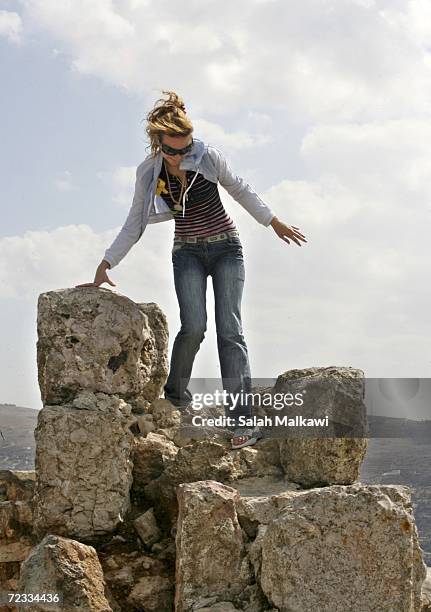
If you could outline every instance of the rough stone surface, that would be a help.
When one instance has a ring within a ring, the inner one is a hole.
[[[138,610],[145,610],[145,612],[167,612],[173,610],[173,605],[174,589],[172,580],[164,576],[145,576],[140,578],[128,596],[127,601],[131,605],[136,606]]]
[[[11,563],[23,561],[28,555],[31,548],[32,543],[30,539],[24,537],[17,541],[3,540],[2,542],[0,539],[0,563]]]
[[[92,546],[88,546],[74,540],[50,534],[45,537],[31,552],[21,567],[21,573],[18,585],[18,591],[36,593],[61,593],[64,601],[56,606],[46,606],[42,604],[32,606],[31,610],[36,612],[48,610],[55,612],[70,612],[78,610],[82,612],[111,612],[112,610],[105,593],[106,584],[96,551]]]
[[[431,567],[427,567],[427,575],[425,580],[422,586],[422,596],[421,603],[422,605],[421,612],[431,612]]]
[[[127,400],[132,400],[138,396],[142,399],[152,400],[159,397],[167,371],[167,327],[165,317],[156,304],[137,304],[125,296],[104,288],[89,287],[56,290],[41,294],[38,299],[37,346],[38,377],[43,404],[55,405],[70,401],[82,390],[114,394]],[[156,326],[156,331],[152,329],[150,321]]]
[[[364,399],[364,373],[358,369],[331,366],[326,368],[311,368],[291,370],[279,375],[270,395],[290,393],[294,396],[300,393],[304,402],[301,407],[295,406],[271,413],[291,417],[298,413],[305,418],[320,418],[328,416],[329,426],[309,429],[305,427],[284,428],[279,430],[287,434],[280,441],[280,463],[288,479],[308,487],[335,484],[352,484],[358,479],[361,465],[366,454],[368,429]]]
[[[366,454],[367,440],[363,438],[310,438],[306,439],[292,438],[279,441],[280,447],[280,462],[283,470],[289,480],[307,487],[315,487],[336,484],[352,484],[359,478],[360,468]]]
[[[150,500],[167,522],[175,523],[178,515],[178,506],[176,490],[177,484],[206,480],[215,480],[222,483],[230,484],[244,477],[257,474],[279,476],[283,475],[281,467],[273,464],[278,458],[277,440],[270,440],[259,442],[259,446],[253,447],[245,447],[239,450],[232,450],[229,440],[221,438],[214,439],[210,438],[202,440],[192,440],[184,446],[178,449],[173,461],[170,461],[159,477],[152,480],[143,487],[146,498]],[[149,433],[147,438],[156,435]],[[273,450],[277,446],[277,453]]]
[[[228,600],[237,595],[252,581],[251,567],[246,554],[246,542],[237,517],[235,505],[239,495],[235,489],[213,481],[203,481],[179,485],[177,490],[179,504],[178,527],[176,537],[177,556],[176,567],[176,581],[175,604],[177,612],[192,610],[195,600],[200,597],[222,596]]]
[[[149,332],[142,347],[141,359],[146,369],[144,382],[141,394],[141,398],[146,398],[152,401],[160,397],[168,374],[169,368],[168,354],[167,350],[169,338],[168,329],[168,323],[164,313],[156,303],[151,302],[149,303],[138,303],[137,306],[147,316]]]
[[[6,501],[4,502],[0,502],[0,539],[6,538],[4,539],[18,538],[22,535],[30,535],[32,531],[32,526],[33,520],[31,503],[28,501]]]
[[[266,525],[260,525],[250,555],[261,587],[271,604],[285,612],[297,611],[342,612],[346,610],[376,610],[386,612],[402,610],[420,612],[421,585],[427,573],[418,542],[417,532],[412,513],[408,487],[397,486],[357,485],[347,486],[336,485],[293,494],[287,499],[282,512]]]
[[[0,592],[7,592],[16,591],[21,562],[26,559],[33,545],[32,538],[33,523],[32,518],[32,497],[35,481],[35,471],[0,470],[0,477]]]
[[[135,491],[142,491],[147,484],[160,476],[163,472],[175,459],[179,449],[169,440],[164,436],[150,431],[145,437],[137,437],[133,457],[133,486]]]
[[[28,501],[32,499],[34,492],[35,481],[36,475],[34,470],[12,470],[4,469],[0,471],[0,498],[5,501]]]
[[[150,509],[135,519],[134,522],[135,527],[143,543],[148,547],[150,547],[160,539],[161,535],[160,529],[158,527],[153,508]]]
[[[81,539],[91,538],[95,534],[109,533],[121,522],[130,505],[129,493],[132,481],[132,457],[134,438],[129,427],[137,420],[131,413],[131,407],[118,397],[101,394],[95,394],[87,391],[81,393],[70,403],[59,406],[46,406],[38,413],[38,423],[35,431],[36,447],[36,485],[34,501],[34,531],[40,537],[51,531],[58,534]]]

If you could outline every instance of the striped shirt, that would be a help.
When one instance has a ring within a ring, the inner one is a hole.
[[[198,173],[192,187],[187,193],[187,199],[185,203],[185,212],[183,218],[183,211],[174,209],[175,204],[169,193],[168,183],[164,162],[159,177],[166,184],[160,194],[169,207],[174,216],[175,224],[175,236],[204,237],[211,236],[225,231],[237,229],[234,223],[227,213],[221,201],[217,184],[205,179],[203,175]],[[180,199],[181,185],[181,179],[169,173],[170,188],[176,202]],[[193,178],[195,171],[189,169],[186,173],[188,187]],[[159,182],[160,188],[164,187]]]

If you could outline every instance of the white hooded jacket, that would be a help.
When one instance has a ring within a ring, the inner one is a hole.
[[[111,245],[105,252],[103,259],[109,263],[112,269],[123,259],[133,245],[139,240],[148,224],[171,220],[174,216],[161,196],[156,194],[157,181],[161,168],[163,158],[160,152],[154,157],[150,154],[137,168],[134,197],[127,217],[119,233]],[[207,179],[215,183],[219,182],[233,198],[239,203],[260,223],[265,226],[269,225],[275,214],[259,197],[243,179],[233,174],[221,152],[215,147],[206,143],[194,137],[194,144],[192,150],[182,158],[179,168],[183,170],[195,170],[195,174],[190,184],[183,195],[183,217],[185,213],[188,192],[199,172]]]

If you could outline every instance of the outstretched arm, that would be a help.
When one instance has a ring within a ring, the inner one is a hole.
[[[103,283],[106,282],[113,286],[117,286],[108,276],[107,271],[117,265],[122,260],[132,247],[140,238],[145,228],[143,223],[144,190],[142,182],[141,175],[143,164],[139,165],[136,171],[135,191],[131,207],[127,217],[119,233],[111,245],[105,252],[103,258],[96,271],[93,283],[84,283],[74,286],[77,287],[99,286]]]
[[[216,167],[220,184],[224,187],[233,198],[238,202],[260,223],[265,226],[271,225],[278,236],[290,245],[289,238],[301,247],[300,241],[307,242],[304,236],[296,226],[290,226],[279,220],[271,209],[258,195],[242,178],[234,174],[221,151],[212,145],[208,147],[208,152]]]

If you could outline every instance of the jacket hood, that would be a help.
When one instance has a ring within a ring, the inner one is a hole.
[[[201,140],[197,138],[193,138],[193,147],[191,151],[183,157],[180,165],[180,169],[189,170],[196,170],[200,163],[206,148],[205,143]],[[163,158],[160,150],[154,159],[154,169],[153,174],[154,180],[159,174],[161,169]]]
[[[191,183],[184,193],[183,195],[182,208],[183,206],[182,215],[184,218],[187,197],[187,193],[193,184],[198,173],[200,163],[206,147],[205,143],[201,140],[197,138],[193,138],[193,146],[191,151],[182,158],[180,165],[180,170],[194,170],[195,174]],[[159,151],[155,158],[153,173],[153,182],[154,186],[161,169],[163,158],[161,152]]]

